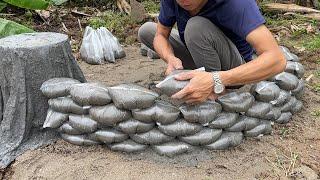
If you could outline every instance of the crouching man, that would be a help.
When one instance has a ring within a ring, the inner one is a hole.
[[[161,6],[158,24],[149,22],[144,24],[139,30],[139,38],[141,42],[157,52],[160,56],[167,64],[166,74],[170,74],[173,70],[180,69],[193,69],[204,67],[207,72],[193,71],[179,75],[176,80],[190,80],[190,82],[184,89],[172,96],[172,98],[181,99],[188,103],[197,104],[209,99],[213,99],[225,92],[225,87],[237,86],[261,81],[266,79],[283,71],[286,65],[286,61],[283,54],[279,48],[277,43],[271,33],[264,24],[265,20],[260,12],[255,0],[161,0]],[[254,48],[258,57],[253,59]],[[172,28],[176,22],[178,30]]]

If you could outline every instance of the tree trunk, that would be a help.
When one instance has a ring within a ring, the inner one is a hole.
[[[81,82],[85,82],[84,76],[71,53],[71,47],[67,36],[62,34],[52,33],[33,33],[31,34],[23,34],[0,39],[0,169],[6,167],[19,155],[29,149],[33,149],[50,142],[55,139],[56,135],[53,131],[42,129],[42,125],[46,117],[48,106],[47,100],[40,91],[40,87],[44,81],[56,77],[68,77],[80,80]]]

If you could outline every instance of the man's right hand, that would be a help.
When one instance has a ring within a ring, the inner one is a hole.
[[[167,59],[168,66],[167,67],[165,74],[168,75],[172,73],[172,71],[176,70],[183,69],[182,62],[179,58],[175,57],[170,57],[172,58]]]

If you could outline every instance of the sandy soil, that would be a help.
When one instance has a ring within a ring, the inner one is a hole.
[[[60,141],[52,145],[28,152],[19,157],[3,175],[0,174],[0,179],[107,179],[291,179],[316,179],[320,173],[320,117],[311,116],[311,112],[320,108],[320,96],[308,89],[304,99],[305,106],[302,112],[295,115],[292,122],[286,125],[275,125],[272,135],[254,139],[248,139],[241,145],[231,150],[223,151],[214,151],[198,150],[192,153],[172,158],[161,157],[150,150],[139,154],[125,154],[111,151],[102,146],[92,147],[79,147]],[[83,62],[79,63],[85,75],[89,81],[99,81],[109,85],[113,85],[124,82],[133,82],[148,85],[154,80],[158,80],[165,68],[165,64],[160,60],[153,61],[139,55],[139,49],[135,47],[127,47],[126,51],[129,56],[115,64],[109,64],[98,66],[92,66]],[[307,73],[306,77],[312,73],[312,69],[320,69],[313,66]]]

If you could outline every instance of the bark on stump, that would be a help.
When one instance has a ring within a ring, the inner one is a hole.
[[[12,36],[0,39],[0,169],[8,166],[14,159],[25,151],[30,149],[34,149],[42,145],[52,142],[58,135],[51,130],[41,129],[46,117],[48,106],[47,100],[40,91],[40,87],[44,81],[56,77],[68,77],[80,80],[82,82],[86,82],[81,70],[77,64],[71,52],[68,36],[56,33],[31,33]]]

